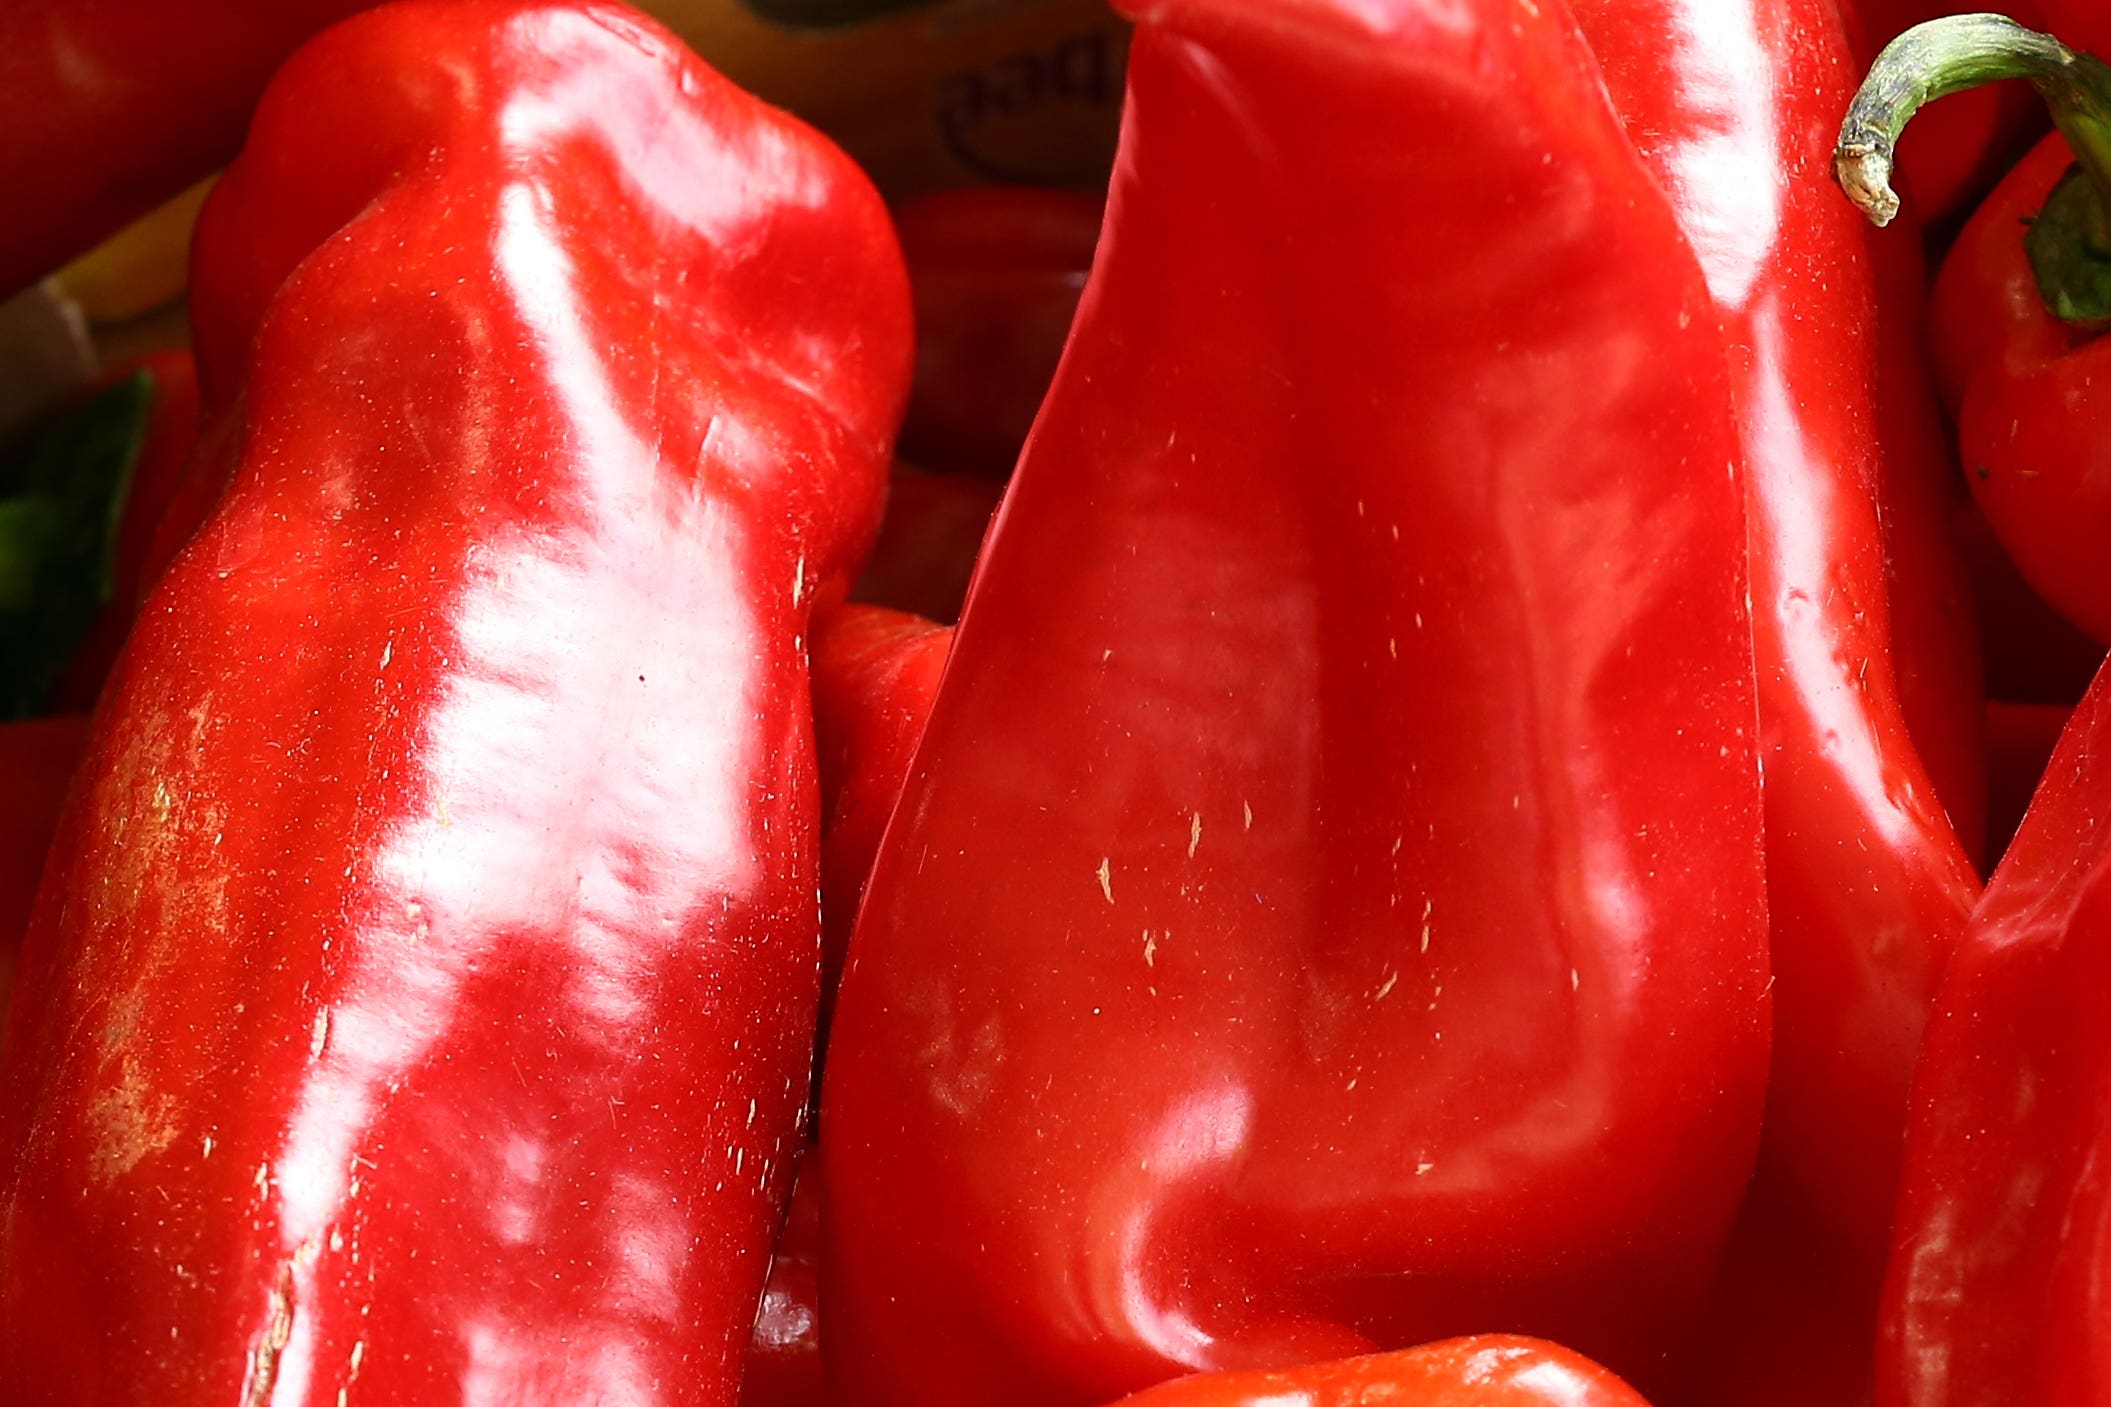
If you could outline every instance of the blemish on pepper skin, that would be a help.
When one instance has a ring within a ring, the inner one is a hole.
[[[174,1141],[177,1133],[173,1100],[168,1095],[150,1099],[147,1081],[130,1055],[121,1058],[117,1082],[99,1093],[85,1112],[85,1120],[97,1133],[89,1158],[89,1175],[98,1185],[105,1185],[130,1172],[145,1156],[161,1151]]]
[[[1110,905],[1115,902],[1111,890],[1111,857],[1103,857],[1096,873],[1099,884],[1105,899]]]
[[[292,1334],[294,1309],[292,1263],[281,1263],[279,1274],[270,1298],[270,1318],[265,1328],[250,1350],[248,1383],[244,1396],[245,1407],[266,1407],[276,1386],[281,1355]]]
[[[1199,811],[1192,813],[1191,817],[1190,838],[1187,853],[1188,858],[1192,860],[1196,855],[1202,832],[1202,820],[1201,815]]]
[[[89,1178],[104,1183],[130,1172],[144,1157],[168,1147],[179,1133],[175,1100],[155,1093],[151,1062],[141,1057],[141,1031],[151,1027],[161,993],[189,943],[221,940],[230,923],[226,875],[185,866],[185,851],[225,832],[222,809],[195,801],[169,779],[193,774],[209,749],[211,694],[181,713],[161,709],[143,718],[93,785],[90,806],[95,819],[82,855],[93,879],[76,897],[85,906],[90,930],[68,979],[104,1012],[94,1043],[92,1086],[97,1092],[82,1115],[93,1140],[87,1155]]]

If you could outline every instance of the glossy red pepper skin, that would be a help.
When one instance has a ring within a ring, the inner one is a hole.
[[[2070,330],[2045,308],[2021,233],[2073,159],[2064,139],[2054,133],[2017,166],[1973,216],[1939,273],[1932,302],[1932,327],[1943,384],[1954,405],[1960,454],[1973,497],[2023,577],[2046,602],[2099,643],[2111,643],[2111,576],[2102,569],[2111,534],[2111,418],[2111,341]]]
[[[823,1033],[851,927],[886,825],[899,797],[938,686],[953,631],[929,620],[869,605],[852,604],[817,620],[813,656],[814,701],[822,800],[823,1011]],[[768,1280],[751,1339],[741,1386],[741,1407],[818,1407],[824,1401],[818,1287],[821,1227],[821,1174],[818,1156],[811,1144],[800,1156],[789,1217],[775,1247]]]
[[[2102,1272],[2111,1254],[2101,1161],[2110,1132],[2103,1095],[2111,1064],[2102,1000],[2111,969],[2111,674],[2099,676],[2064,732],[2024,822],[1992,880],[1948,973],[1919,1067],[1880,1351],[1878,1407],[2081,1407],[2111,1398],[2111,1285]]]
[[[252,106],[274,69],[303,39],[372,0],[30,0],[12,0],[0,10],[0,188],[10,193],[11,216],[0,228],[0,297],[32,282],[225,163],[238,150]]]
[[[234,423],[227,495],[147,603],[99,706],[88,763],[58,832],[1,1067],[0,1380],[29,1402],[471,1400],[731,1404],[807,1099],[818,983],[817,801],[804,636],[808,611],[840,595],[871,532],[910,365],[907,283],[882,203],[850,161],[805,127],[743,95],[634,11],[597,4],[403,3],[352,19],[302,50],[265,94],[245,152],[218,188],[193,261],[206,416]]]
[[[819,1332],[820,1172],[817,1158],[811,1145],[798,1157],[788,1215],[774,1248],[768,1275],[745,1356],[738,1400],[741,1407],[819,1407],[824,1398]]]
[[[859,903],[887,825],[899,799],[943,672],[954,631],[929,619],[879,607],[854,603],[829,613],[817,622],[812,656],[815,725],[822,800],[823,1022],[839,978]]]
[[[1906,506],[1924,558],[1948,553],[1947,519],[1936,509],[1948,467],[1934,433],[1907,444],[1926,458],[1888,465],[1879,396],[1897,383],[1878,330],[1879,294],[1867,225],[1831,183],[1828,157],[1859,76],[1829,0],[1575,0],[1574,8],[1626,124],[1659,177],[1702,261],[1732,355],[1749,499],[1748,537],[1765,765],[1768,897],[1774,1009],[1773,1069],[1762,1165],[1824,1223],[1820,1239],[1856,1248],[1872,1293],[1887,1246],[1913,1059],[1928,1006],[1979,886],[1910,728],[1897,687],[1884,519]],[[1983,788],[1983,752],[1969,769]],[[1982,701],[1967,696],[1976,731]]]
[[[824,1091],[823,1353],[835,1402],[1091,1404],[1188,1370],[1294,1365],[1508,1323],[1572,1343],[1624,1372],[1657,1367],[1714,1256],[1751,1166],[1767,1062],[1765,924],[1743,510],[1727,370],[1702,274],[1615,117],[1565,9],[1425,0],[1184,0],[1140,13],[1108,225],[1063,363],[984,551],[930,725],[868,891],[841,992]]]
[[[1010,474],[1052,377],[1089,270],[1105,202],[1097,192],[998,186],[941,192],[907,203],[895,212],[915,300],[918,342],[915,385],[902,429],[901,452],[916,463],[944,472],[977,474],[1002,481]]]
[[[1288,1371],[1202,1375],[1177,1379],[1123,1399],[1119,1407],[1629,1407],[1648,1407],[1640,1395],[1602,1367],[1557,1345],[1514,1336],[1489,1335],[1437,1343],[1404,1351],[1323,1363]]]

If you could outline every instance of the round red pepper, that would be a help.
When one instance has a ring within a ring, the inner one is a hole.
[[[1618,1407],[1648,1407],[1639,1394],[1602,1367],[1555,1344],[1508,1335],[1490,1335],[1442,1342],[1404,1351],[1322,1363],[1276,1372],[1206,1374],[1177,1379],[1122,1399],[1116,1407]]]

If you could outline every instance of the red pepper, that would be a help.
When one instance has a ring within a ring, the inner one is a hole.
[[[1953,515],[1953,533],[1970,572],[1989,699],[2020,704],[2055,704],[2070,708],[2079,699],[2106,658],[2105,647],[2088,638],[2042,601],[2022,578],[1978,510],[1967,502]],[[1990,794],[1990,830],[1996,839],[2002,835],[2000,798]],[[1997,775],[1990,780],[1990,793],[1998,792],[2000,783]],[[1999,753],[1998,741],[1989,735],[1990,752]]]
[[[1288,1371],[1201,1375],[1174,1380],[1123,1399],[1119,1407],[1373,1407],[1380,1403],[1395,1407],[1648,1407],[1640,1396],[1603,1368],[1557,1345],[1514,1336],[1490,1335],[1442,1342],[1400,1352],[1324,1363]]]
[[[1623,1372],[1660,1369],[1749,1175],[1768,1060],[1765,925],[1744,516],[1728,371],[1706,284],[1563,8],[1484,0],[1184,0],[1139,12],[1110,218],[1061,368],[984,551],[939,699],[866,896],[833,1030],[823,1106],[825,1357],[833,1400],[866,1404],[1092,1404],[1186,1370],[1285,1366],[1504,1325],[1569,1341]]]
[[[0,224],[0,297],[28,284],[198,180],[234,156],[255,99],[278,63],[310,34],[373,0],[18,0],[0,7],[0,188],[9,193],[10,217]]]
[[[1918,395],[1922,415],[1934,415],[1921,365],[1900,366],[1878,334],[1879,292],[1867,230],[1824,177],[1839,115],[1855,80],[1831,0],[1664,0],[1577,0],[1575,9],[1624,119],[1657,172],[1701,258],[1737,371],[1764,761],[1774,1034],[1762,1195],[1785,1197],[1820,1219],[1819,1241],[1852,1249],[1872,1300],[1888,1237],[1907,1095],[1920,1025],[1979,886],[1903,709],[1892,660],[1897,652],[1884,520],[1907,518],[1909,551],[1936,562],[1949,552],[1946,515],[1938,511],[1946,467],[1935,428],[1903,445],[1924,457],[1900,462],[1901,436],[1885,440],[1879,394]],[[1962,768],[1983,788],[1983,751]],[[1963,697],[1977,733],[1982,701]]]
[[[2004,12],[2020,22],[2030,23],[2034,16],[2043,21],[2042,27],[2056,33],[2075,47],[2100,53],[2111,49],[2111,11],[2107,11],[2100,0],[2034,0],[2031,5],[2021,8],[2005,5]]]
[[[2111,442],[2096,382],[2111,374],[2111,346],[2094,335],[2111,317],[2111,288],[2102,277],[2097,231],[2111,211],[2111,146],[2102,124],[2111,110],[2111,67],[1996,16],[1959,16],[1922,26],[1889,50],[1866,84],[1840,135],[1840,175],[1851,196],[1880,223],[1898,209],[1888,183],[1895,141],[1920,102],[1997,77],[2029,77],[2051,103],[2057,123],[2077,145],[2082,165],[2063,179],[2072,157],[2068,142],[2056,133],[2016,168],[1974,216],[1940,275],[1936,298],[1937,361],[1956,410],[1960,450],[1970,488],[1995,534],[2037,594],[2099,642],[2111,642],[2111,577],[2100,568],[2111,533]]]
[[[18,946],[28,922],[60,807],[86,742],[86,719],[79,716],[54,717],[0,722],[0,778],[6,778],[4,801],[0,801],[0,1027],[4,1022]]]
[[[902,451],[910,459],[941,471],[971,473],[1002,480],[1010,474],[1052,376],[1089,269],[1101,222],[1103,199],[1096,193],[1020,187],[987,187],[943,192],[906,203],[895,215],[914,294],[918,336],[916,380],[902,432]]]
[[[0,1063],[0,1380],[30,1402],[114,1400],[731,1403],[805,1111],[817,996],[817,795],[804,641],[808,611],[841,596],[871,531],[911,361],[907,283],[882,202],[848,160],[807,128],[735,90],[653,23],[615,4],[410,2],[360,15],[310,44],[280,71],[199,232],[193,289],[209,448],[231,472],[220,506],[151,596],[107,686],[25,950],[23,996]]]
[[[2029,811],[1950,966],[1916,1077],[1913,1120],[1883,1327],[1878,1407],[2082,1407],[2111,1397],[2111,1284],[2102,1271],[2111,1258],[2101,1161],[2111,1138],[2103,1095],[2111,1063],[2102,1003],[2111,968],[2111,673],[2100,675],[2061,738]]]
[[[850,605],[818,621],[813,656],[815,718],[823,802],[822,859],[824,1032],[852,921],[937,689],[952,631],[927,620],[866,605]],[[741,1386],[741,1407],[818,1407],[824,1397],[819,1341],[820,1166],[811,1144],[799,1159],[789,1217],[777,1244],[751,1339]]]
[[[885,829],[899,798],[940,681],[954,631],[929,619],[868,605],[851,605],[831,613],[818,624],[813,655],[815,725],[822,801],[823,1030],[843,963],[857,909]]]
[[[819,1407],[824,1399],[819,1333],[818,1267],[821,1229],[819,1164],[811,1144],[797,1159],[788,1217],[775,1246],[766,1283],[750,1337],[740,1381],[739,1407]]]

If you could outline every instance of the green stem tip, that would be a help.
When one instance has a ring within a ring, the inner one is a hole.
[[[1928,102],[2002,79],[2023,78],[2041,93],[2084,168],[2111,194],[2111,68],[2091,55],[2077,53],[2052,36],[2028,29],[1999,14],[1981,13],[1950,16],[1920,24],[1898,36],[1880,54],[1851,105],[1842,126],[1835,152],[1835,175],[1850,198],[1878,226],[1886,225],[1897,215],[1900,203],[1891,185],[1896,140],[1915,113]]]

